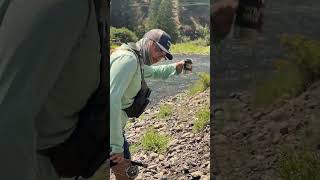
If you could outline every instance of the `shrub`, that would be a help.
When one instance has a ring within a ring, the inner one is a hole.
[[[277,71],[272,77],[266,80],[262,83],[257,84],[255,90],[253,97],[253,104],[260,107],[267,106],[271,104],[276,100],[284,96],[291,97],[296,96],[303,92],[307,87],[320,78],[320,41],[312,40],[302,36],[291,36],[283,35],[280,40],[283,47],[284,47],[285,53],[284,59],[278,60],[274,62],[275,67]]]
[[[133,32],[126,28],[117,28],[111,27],[110,30],[110,35],[111,47],[114,44],[120,45],[122,43],[134,42],[138,41],[138,39],[134,32]]]
[[[295,150],[291,148],[284,148],[281,153],[279,161],[277,162],[277,166],[276,171],[279,177],[284,180],[316,180],[320,179],[320,158],[319,154],[310,150],[305,149],[303,150]]]
[[[146,150],[155,152],[159,152],[159,153],[163,152],[167,149],[169,140],[169,139],[170,138],[165,135],[159,134],[155,129],[151,128],[149,128],[146,132],[144,136],[142,137],[141,142],[141,146]]]
[[[198,132],[202,130],[205,126],[209,124],[210,120],[210,112],[208,107],[205,107],[200,110],[200,111],[196,113],[196,117],[197,119],[194,124],[193,129],[194,132]]]
[[[210,75],[209,73],[205,73],[203,72],[198,74],[199,79],[197,80],[195,84],[188,89],[188,94],[190,95],[194,95],[201,92],[205,91],[209,86],[210,88]]]
[[[289,37],[290,36],[284,35],[281,38],[281,42],[285,49],[287,54],[287,59],[291,62],[295,64],[299,67],[300,71],[304,73],[306,75],[307,79],[306,79],[309,83],[317,79],[319,79],[320,75],[320,42],[316,40],[306,38],[306,37],[298,35]]]
[[[173,110],[172,106],[168,105],[161,105],[160,108],[160,110],[157,116],[157,117],[162,119],[163,118],[170,116],[172,114]]]
[[[198,24],[196,26],[196,34],[198,35],[198,39],[203,39],[207,46],[211,45],[210,44],[210,30],[208,26],[202,26]]]
[[[138,151],[139,149],[139,144],[131,144],[129,147],[129,151],[132,153],[134,153]]]
[[[253,105],[256,107],[265,107],[270,105],[278,99],[285,96],[289,97],[293,97],[297,95],[303,91],[303,80],[302,75],[296,66],[292,64],[291,64],[284,67],[282,68],[276,73],[269,78],[255,85],[256,86],[253,95]]]

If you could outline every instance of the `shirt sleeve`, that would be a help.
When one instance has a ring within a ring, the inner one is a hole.
[[[138,66],[138,63],[135,57],[130,55],[123,55],[116,60],[115,60],[111,66],[110,73],[110,145],[113,153],[119,153],[123,152],[123,145],[124,141],[123,134],[122,118],[124,111],[120,108],[122,107],[121,100],[123,96],[125,91],[130,83],[133,76],[137,70]]]
[[[166,79],[174,75],[179,74],[176,71],[176,65],[177,64],[173,63],[168,65],[164,65],[152,66],[144,65],[144,76],[145,78],[162,79]]]

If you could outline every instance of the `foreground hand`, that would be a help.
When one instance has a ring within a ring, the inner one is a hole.
[[[111,153],[110,156],[110,160],[114,162],[115,163],[120,163],[124,162],[125,159],[124,158],[123,153]]]
[[[176,71],[180,74],[182,71],[184,67],[184,61],[182,60],[183,61],[176,62]]]
[[[131,166],[133,165],[131,164],[130,160],[126,159],[121,163],[119,163],[112,167],[111,166],[112,171],[115,175],[117,180],[132,180],[135,178],[129,178],[127,175],[127,169]]]
[[[225,38],[230,33],[233,23],[234,17],[235,17],[238,5],[238,0],[225,0],[214,3],[211,7],[212,9],[211,20],[211,25],[213,33],[213,37],[214,42],[219,42]]]

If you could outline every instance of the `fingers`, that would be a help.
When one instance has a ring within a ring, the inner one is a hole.
[[[176,63],[176,71],[179,73],[181,73],[183,69],[184,65],[184,61],[180,61]]]
[[[125,160],[123,156],[123,153],[111,153],[113,154],[109,154],[111,155],[110,160],[114,162],[115,163],[121,163]]]

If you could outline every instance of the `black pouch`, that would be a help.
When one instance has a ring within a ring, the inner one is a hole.
[[[133,117],[138,118],[144,111],[147,106],[150,102],[149,97],[151,93],[151,89],[147,86],[143,78],[141,85],[141,88],[137,95],[136,96],[132,105],[129,107],[125,109],[123,109],[129,117]]]

